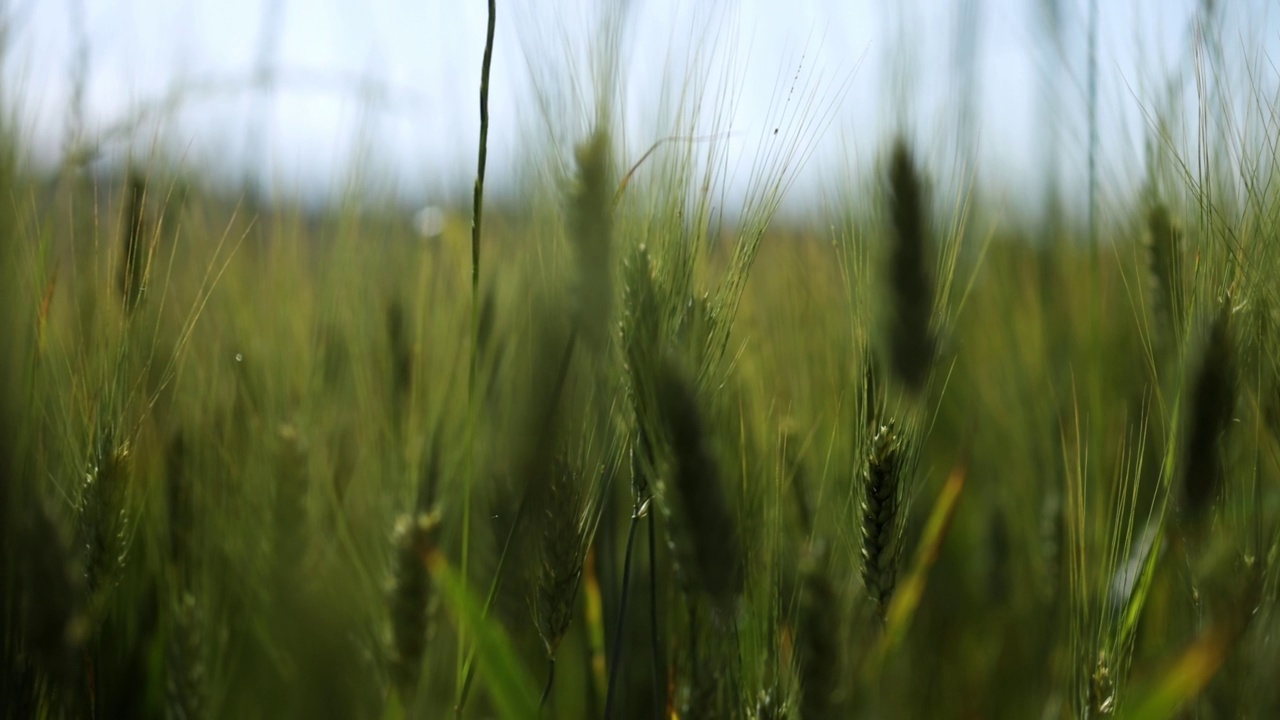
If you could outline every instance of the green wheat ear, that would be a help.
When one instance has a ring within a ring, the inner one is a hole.
[[[394,575],[389,599],[393,649],[391,661],[391,676],[402,699],[407,702],[415,694],[422,669],[428,638],[428,614],[431,597],[431,578],[425,559],[434,548],[440,517],[439,512],[418,512],[404,515],[396,520],[393,537],[394,557]]]
[[[583,532],[581,479],[562,457],[554,465],[546,492],[541,550],[541,561],[537,584],[536,616],[539,635],[549,658],[553,658],[570,625],[582,570],[585,550]]]
[[[89,593],[95,594],[112,587],[119,580],[118,572],[125,563],[131,531],[129,525],[132,519],[127,503],[129,486],[133,476],[133,460],[130,445],[116,440],[116,429],[107,422],[94,442],[94,452],[84,477],[78,504],[77,542],[83,553],[84,571]]]
[[[900,547],[899,536],[901,519],[899,510],[903,495],[903,446],[892,420],[879,428],[875,436],[863,470],[860,531],[862,543],[861,557],[862,561],[861,575],[866,591],[875,603],[879,614],[883,618],[895,587]]]

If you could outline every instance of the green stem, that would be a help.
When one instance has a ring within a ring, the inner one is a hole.
[[[485,46],[482,63],[479,97],[480,113],[480,133],[477,160],[477,170],[473,199],[473,216],[471,238],[472,271],[471,276],[471,333],[468,390],[467,468],[464,492],[462,554],[460,572],[464,595],[469,575],[470,528],[474,469],[474,442],[476,418],[476,387],[479,323],[479,280],[481,224],[483,212],[483,193],[487,154],[487,140],[489,121],[488,95],[496,16],[496,0],[488,0],[488,20]],[[456,672],[459,707],[462,699],[462,679],[464,675],[466,638],[460,630]]]
[[[609,665],[604,716],[605,720],[611,719],[617,678],[624,642],[625,619],[631,570],[631,565],[636,527],[640,519],[638,511],[632,515],[629,528],[626,547],[624,553],[624,564],[621,595],[614,635],[614,646]]]
[[[540,716],[550,696],[552,690],[555,674],[556,661],[554,657],[548,657],[548,673],[546,682],[539,704],[539,716]]]
[[[657,581],[656,528],[656,513],[651,510],[648,521],[649,582],[650,617],[653,688],[655,707],[655,717],[662,718],[666,708],[666,675],[661,655],[661,646],[659,636]]]

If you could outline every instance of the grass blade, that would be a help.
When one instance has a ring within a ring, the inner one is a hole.
[[[959,464],[951,473],[943,487],[928,519],[916,558],[911,570],[892,599],[886,617],[885,631],[878,650],[878,656],[882,661],[902,639],[923,596],[929,572],[937,559],[955,513],[966,480],[966,469]]]
[[[435,580],[440,585],[448,609],[474,642],[477,666],[488,687],[500,717],[512,720],[523,720],[537,716],[538,696],[533,679],[518,656],[510,639],[500,625],[485,618],[482,603],[463,586],[460,578],[439,551],[433,551],[427,557],[427,564]]]

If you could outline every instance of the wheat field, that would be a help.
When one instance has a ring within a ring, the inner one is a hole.
[[[484,199],[484,136],[474,203],[447,208],[440,234],[424,239],[404,214],[355,201],[314,210],[202,184],[198,172],[138,164],[89,174],[67,164],[51,177],[32,171],[20,132],[6,125],[0,148],[0,714],[5,717],[708,718],[1280,718],[1280,260],[1275,101],[1258,82],[1249,134],[1206,94],[1189,144],[1151,130],[1152,162],[1133,203],[1118,213],[1017,222],[974,189],[944,190],[911,132],[887,138],[870,174],[849,178],[805,218],[777,214],[816,123],[762,154],[743,207],[726,214],[715,188],[722,146],[686,136],[703,108],[693,102],[669,140],[638,148],[616,132],[610,107],[598,107],[560,165],[546,164],[519,201]]]

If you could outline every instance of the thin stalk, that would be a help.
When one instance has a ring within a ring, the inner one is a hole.
[[[488,91],[494,39],[496,14],[496,0],[488,0],[488,17],[485,48],[483,54],[479,95],[480,129],[477,159],[477,171],[473,197],[473,213],[471,237],[471,334],[468,385],[467,452],[463,509],[463,530],[460,575],[463,592],[466,593],[469,574],[470,528],[474,471],[474,448],[476,417],[476,383],[478,360],[479,322],[479,281],[481,225],[483,212],[483,194],[487,155],[487,140],[489,120]],[[465,698],[462,680],[467,663],[466,640],[465,634],[460,628],[456,672],[458,695],[456,706],[460,708]]]
[[[496,571],[488,592],[482,612],[482,617],[487,618],[500,587],[506,560],[518,527],[524,515],[531,493],[526,489],[522,496],[500,554]],[[475,652],[473,647],[466,653],[462,672],[463,677],[458,698],[455,703],[454,713],[455,717],[460,718],[466,703],[475,673],[474,656]]]
[[[496,9],[496,0],[488,0],[488,19],[485,50],[483,55],[479,103],[480,115],[480,137],[477,161],[477,174],[473,197],[473,218],[471,238],[472,280],[473,302],[478,298],[478,290],[480,255],[480,235],[483,204],[483,190],[487,157],[487,139],[489,120],[488,93],[495,27]]]
[[[656,549],[656,513],[650,512],[648,519],[649,582],[650,625],[654,704],[655,717],[661,720],[665,709],[665,674],[661,657],[658,617]]]
[[[548,658],[548,673],[546,682],[539,703],[539,718],[550,696],[553,685],[555,675],[556,661],[554,656]]]
[[[624,564],[620,602],[615,628],[614,639],[614,645],[609,664],[609,671],[604,716],[605,720],[611,718],[617,678],[622,649],[625,643],[623,635],[629,587],[632,556],[636,527],[640,520],[639,513],[633,513],[630,523],[624,557]]]
[[[701,667],[699,651],[699,624],[698,605],[696,599],[692,594],[687,594],[686,598],[689,621],[689,686],[693,688],[701,688],[699,678]]]

